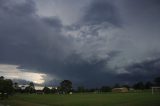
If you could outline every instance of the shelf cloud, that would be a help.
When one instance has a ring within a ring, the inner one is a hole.
[[[53,84],[56,77],[59,80],[68,79],[73,81],[76,86],[81,85],[91,86],[112,84],[117,82],[132,83],[139,79],[143,81],[149,80],[159,74],[160,56],[160,49],[159,45],[160,35],[160,18],[159,11],[160,4],[159,0],[123,0],[119,1],[113,0],[84,0],[80,1],[68,0],[16,0],[0,0],[0,73],[5,72],[3,71],[10,72],[13,70],[7,70],[2,67],[4,64],[8,67],[13,66],[15,70],[17,66],[22,72],[27,70],[27,73],[37,73],[37,80],[42,83],[47,83],[53,80]],[[43,75],[50,75],[44,78]],[[36,81],[34,78],[32,81]]]

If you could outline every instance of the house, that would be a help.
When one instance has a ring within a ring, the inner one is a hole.
[[[128,92],[128,89],[124,87],[120,88],[113,88],[112,91],[113,92],[123,93]]]

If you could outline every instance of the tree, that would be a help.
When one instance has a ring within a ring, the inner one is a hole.
[[[2,76],[1,75],[0,80],[4,80],[4,77]]]
[[[83,86],[79,86],[77,89],[78,92],[85,92],[85,88]]]
[[[61,86],[58,86],[57,88],[57,92],[58,94],[62,94],[63,91],[62,90]]]
[[[25,88],[25,92],[30,93],[34,93],[35,91],[34,83],[32,82],[30,82],[28,87]]]
[[[4,92],[9,93],[7,94],[12,94],[14,90],[12,80],[8,79],[7,79],[5,80],[4,81]]]
[[[19,87],[17,82],[15,82],[13,86],[14,87],[14,91],[17,92],[21,92],[21,88]]]
[[[43,92],[47,94],[48,94],[52,91],[47,87],[46,86],[43,88]]]
[[[145,89],[149,89],[154,85],[149,81],[145,83]]]
[[[118,83],[114,85],[114,88],[120,88],[120,85]]]
[[[108,86],[102,86],[100,90],[102,91],[100,92],[110,92],[111,90],[112,89]]]
[[[30,88],[34,89],[34,83],[32,82],[29,83]]]
[[[5,98],[4,97],[4,96],[8,97],[8,95],[12,94],[14,90],[12,80],[8,79],[4,79],[4,78],[2,75],[0,78],[0,87],[1,99]]]
[[[18,89],[18,83],[16,81],[14,84],[14,88],[17,89]]]
[[[143,90],[145,87],[143,83],[144,82],[139,82],[133,85],[134,90],[135,89],[138,89]]]
[[[52,93],[58,93],[58,88],[56,88],[52,87],[51,92]]]
[[[121,86],[124,87],[128,89],[129,91],[130,86],[126,84]]]
[[[4,77],[0,77],[0,92],[5,93],[12,94],[13,92],[13,85],[12,80],[8,79],[4,79]]]
[[[60,83],[61,91],[66,94],[67,93],[69,93],[72,89],[72,82],[69,80],[65,80]]]
[[[156,77],[154,80],[156,86],[160,86],[160,77]]]

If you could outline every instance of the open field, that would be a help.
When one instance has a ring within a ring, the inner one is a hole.
[[[152,95],[151,93],[111,93],[95,94],[91,93],[93,94],[82,94],[64,95],[56,95],[52,94],[46,95],[48,94],[43,95],[29,94],[21,94],[15,95],[11,97],[7,100],[0,101],[0,105],[1,106],[1,104],[5,104],[7,106],[160,106],[160,94],[156,94]]]

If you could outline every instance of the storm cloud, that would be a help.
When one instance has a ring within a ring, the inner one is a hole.
[[[51,1],[21,0],[0,0],[0,64],[17,65],[21,71],[26,71],[43,73],[50,76],[48,78],[54,77],[53,84],[57,77],[57,80],[69,79],[73,81],[75,85],[96,86],[111,84],[119,82],[130,83],[137,81],[135,79],[142,78],[139,80],[147,81],[159,74],[159,63],[160,54],[159,42],[160,30],[159,32],[160,22],[159,8],[160,3],[156,0],[137,0],[133,1],[129,0],[116,1],[106,0],[91,0],[75,2],[72,0],[68,0],[68,2],[55,0]],[[42,8],[43,4],[50,7],[47,8]],[[48,81],[45,76],[44,80]],[[72,13],[68,12],[72,9]]]

